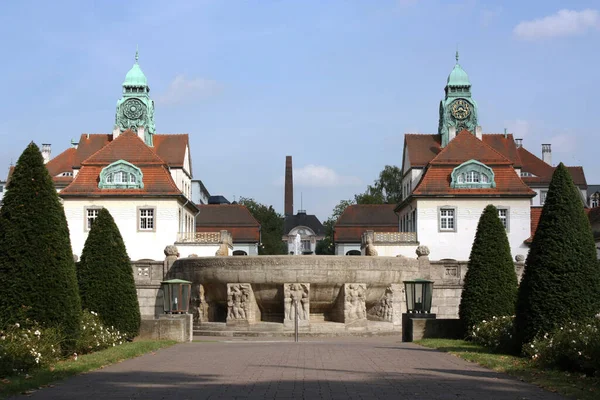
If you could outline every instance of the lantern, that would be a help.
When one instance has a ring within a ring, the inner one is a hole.
[[[407,310],[408,313],[431,313],[432,299],[433,281],[422,279],[414,279],[416,280],[404,281],[405,287]]]
[[[171,279],[173,280],[163,281],[161,284],[163,291],[163,300],[164,312],[170,314],[186,314],[188,311],[190,302],[191,282],[178,279]]]

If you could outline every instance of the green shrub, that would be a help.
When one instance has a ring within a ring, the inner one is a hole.
[[[36,369],[50,365],[58,361],[61,355],[61,344],[64,338],[58,328],[46,328],[35,322],[28,320],[23,320],[4,327],[0,332],[0,377],[4,377],[28,373]]]
[[[595,245],[589,221],[585,214],[580,191],[576,188],[567,168],[561,162],[554,172],[538,226],[525,264],[524,273],[519,289],[516,316],[517,350],[537,337],[564,325],[566,321],[581,321],[593,317],[600,309],[600,266],[598,262]]]
[[[523,353],[529,356],[537,363],[542,366],[577,372],[583,372],[590,376],[600,376],[600,319],[595,318],[585,322],[569,322],[542,336],[523,346]]]
[[[469,331],[468,338],[472,341],[493,350],[497,352],[511,352],[514,348],[514,316],[502,316],[498,317],[494,316],[489,320],[485,320],[473,326]]]
[[[93,310],[99,314],[105,326],[112,326],[132,339],[138,334],[141,318],[131,264],[120,232],[108,210],[101,209],[90,231],[82,252],[77,271],[81,300],[84,309]]]
[[[66,218],[51,178],[44,164],[42,156],[37,146],[31,143],[20,156],[7,187],[0,213],[0,320],[7,324],[20,322],[17,317],[22,306],[26,306],[27,317],[46,327],[55,326],[63,330],[68,344],[73,344],[78,335],[81,306],[77,285],[76,274]]]
[[[518,283],[505,228],[498,217],[498,209],[492,205],[488,205],[484,210],[479,221],[470,256],[459,308],[459,316],[463,324],[464,332],[467,333],[472,326],[484,320],[490,320],[493,316],[514,315]]]
[[[89,353],[110,347],[122,344],[126,340],[126,336],[113,327],[104,326],[98,314],[92,311],[84,311],[82,315],[81,334],[76,345],[76,352],[79,354],[84,354]]]

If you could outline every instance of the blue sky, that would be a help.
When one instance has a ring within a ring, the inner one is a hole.
[[[84,133],[109,133],[113,129],[115,108],[124,76],[133,63],[136,44],[140,50],[140,64],[149,81],[156,108],[156,128],[161,133],[190,133],[194,179],[202,179],[212,194],[252,197],[283,212],[283,175],[286,155],[292,155],[295,169],[295,209],[300,208],[300,193],[306,210],[325,220],[336,203],[364,190],[386,164],[401,165],[403,133],[437,133],[439,103],[458,45],[461,65],[469,73],[479,110],[479,122],[485,133],[503,132],[504,127],[522,139],[525,147],[540,156],[542,143],[553,144],[553,162],[584,166],[588,183],[600,183],[600,166],[598,159],[600,66],[600,4],[596,1],[444,1],[440,0],[340,1],[108,1],[5,2],[0,13],[0,35],[2,42],[0,121],[0,178],[4,178],[10,162],[16,160],[29,141],[51,144],[55,155],[69,146],[70,140]]]

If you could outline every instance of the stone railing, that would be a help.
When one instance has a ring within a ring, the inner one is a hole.
[[[219,232],[182,232],[178,233],[177,240],[178,243],[196,243],[217,244],[221,243],[223,238],[223,232],[228,235],[227,231],[223,231]]]
[[[374,232],[374,236],[373,240],[375,244],[380,243],[415,243],[417,240],[416,232]]]

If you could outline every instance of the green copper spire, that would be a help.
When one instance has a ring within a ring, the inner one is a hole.
[[[464,129],[474,133],[477,126],[477,105],[471,94],[471,84],[468,76],[459,63],[459,53],[457,49],[455,56],[456,64],[448,77],[445,89],[445,98],[440,103],[440,112],[438,132],[441,136],[441,144],[444,148],[451,139],[449,136],[449,130],[452,126],[455,130],[455,135]]]
[[[143,128],[144,136],[144,140],[148,146],[153,146],[153,135],[155,134],[154,113],[154,102],[149,96],[150,89],[147,80],[138,63],[139,57],[139,52],[136,48],[135,63],[128,72],[122,85],[123,89],[123,96],[117,103],[117,109],[115,123],[116,127],[122,132],[128,129],[138,132],[139,128]]]

